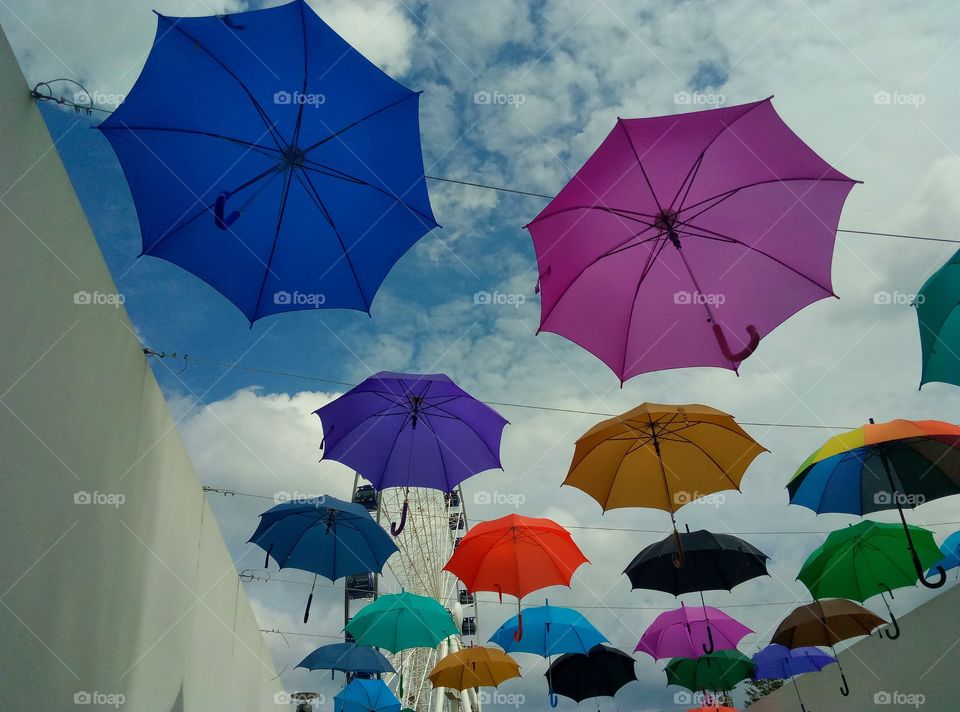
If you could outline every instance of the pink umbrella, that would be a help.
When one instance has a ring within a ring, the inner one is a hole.
[[[694,658],[719,650],[735,649],[742,638],[753,631],[716,608],[704,606],[685,607],[682,603],[680,608],[660,614],[645,632],[634,651],[647,653],[657,660],[671,657]]]
[[[596,355],[624,381],[639,373],[690,366],[716,366],[734,370],[755,350],[761,338],[808,304],[833,295],[830,266],[841,208],[855,181],[829,166],[786,126],[768,99],[757,103],[678,115],[641,119],[620,119],[599,148],[546,208],[528,225],[537,256],[542,297],[540,330],[561,334]]]

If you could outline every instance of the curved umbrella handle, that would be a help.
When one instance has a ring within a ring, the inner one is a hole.
[[[719,346],[725,358],[732,362],[739,362],[744,360],[752,354],[758,346],[760,341],[760,336],[755,326],[751,325],[747,325],[747,331],[750,338],[746,347],[741,351],[734,353],[731,350],[723,332],[722,327],[718,324],[714,323],[713,330]]]
[[[925,587],[931,589],[937,589],[943,586],[946,582],[947,575],[944,567],[938,564],[935,569],[938,573],[938,579],[932,582],[927,580],[918,559],[914,553],[914,561],[917,568],[920,583]]]
[[[704,654],[712,654],[715,650],[715,644],[712,633],[712,630],[708,624],[707,627],[707,633],[708,637],[709,645],[703,643],[702,647]]]
[[[555,695],[552,691],[548,691],[548,697],[549,703],[551,708],[555,708],[558,706],[559,700],[556,694]]]
[[[404,529],[406,524],[409,508],[408,501],[405,500],[402,507],[401,518],[399,525],[391,521],[391,532],[394,537],[398,537]]]
[[[895,640],[900,637],[901,632],[899,624],[897,619],[895,615],[890,611],[891,620],[891,624],[894,628],[894,632],[892,634],[888,628],[884,631],[887,638],[891,640]]]
[[[513,636],[514,640],[518,642],[521,641],[523,633],[523,625],[522,612],[518,612],[518,626]]]
[[[678,569],[683,567],[685,560],[685,553],[680,534],[674,526],[674,539],[677,552],[673,554],[672,561],[674,567]]]
[[[314,594],[311,592],[308,598],[303,619],[303,623],[306,624],[308,621],[313,598]]]
[[[215,226],[221,230],[226,230],[240,217],[240,213],[236,211],[225,217],[225,209],[227,200],[229,200],[231,194],[227,191],[223,191],[217,196],[214,207]]]
[[[840,672],[843,685],[841,688],[841,694],[845,697],[849,696],[850,693],[849,686],[845,677],[845,675],[842,671]]]
[[[269,547],[266,552],[265,559],[264,567],[265,569],[269,568],[269,561],[273,546],[273,542],[272,541]]]

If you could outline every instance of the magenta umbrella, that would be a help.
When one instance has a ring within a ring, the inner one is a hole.
[[[718,609],[705,606],[686,606],[681,604],[681,608],[661,613],[644,633],[634,651],[647,653],[657,660],[667,658],[696,658],[715,651],[735,649],[742,638],[753,631]]]
[[[834,294],[831,277],[832,256],[841,209],[855,181],[831,167],[786,126],[768,99],[756,103],[678,115],[639,119],[620,119],[599,148],[544,210],[528,226],[537,256],[542,304],[540,330],[561,334],[596,355],[624,381],[640,373],[681,367],[714,366],[733,370],[756,349],[761,338],[803,307]]]

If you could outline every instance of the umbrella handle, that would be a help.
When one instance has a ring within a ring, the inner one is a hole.
[[[402,508],[400,521],[399,525],[391,521],[391,532],[394,537],[398,537],[404,529],[406,524],[409,508],[408,501],[405,500]]]
[[[901,632],[899,624],[897,619],[895,615],[890,610],[891,622],[894,629],[892,634],[889,629],[885,630],[885,634],[889,640],[895,640],[900,637]]]
[[[840,672],[843,685],[841,688],[841,694],[845,697],[849,696],[850,692],[848,683],[842,670]]]
[[[523,633],[523,629],[522,612],[518,612],[518,626],[513,636],[515,641],[519,642],[522,638]]]
[[[217,196],[214,207],[215,226],[221,230],[226,230],[240,217],[240,213],[236,211],[225,217],[225,211],[226,203],[231,195],[229,191],[223,191]]]
[[[928,581],[925,576],[916,553],[914,553],[914,563],[918,573],[920,582],[925,587],[931,589],[937,589],[943,586],[946,582],[947,575],[944,567],[938,564],[935,569],[938,573],[938,579],[935,581]]]
[[[672,560],[673,566],[678,569],[683,567],[685,560],[685,553],[682,542],[682,539],[678,531],[674,527],[674,536],[676,551],[673,555]]]
[[[713,330],[719,346],[725,358],[732,362],[739,362],[744,360],[752,354],[758,346],[760,341],[760,336],[755,326],[751,325],[747,325],[747,331],[750,338],[746,347],[739,352],[732,352],[726,339],[721,326],[714,322]]]
[[[707,644],[703,644],[702,647],[704,654],[710,654],[714,652],[715,648],[715,643],[712,634],[712,630],[708,624],[707,627],[707,634],[709,643],[709,647]]]
[[[307,623],[309,619],[309,616],[313,598],[314,595],[312,590],[308,598],[303,619],[303,623]]]
[[[265,569],[269,568],[269,561],[273,546],[273,542],[272,541],[266,552],[265,559],[264,567]]]
[[[548,695],[549,704],[551,708],[557,708],[559,701],[557,695],[550,691],[549,690]]]

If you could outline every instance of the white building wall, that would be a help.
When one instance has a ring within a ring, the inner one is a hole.
[[[78,291],[109,300],[116,290],[66,173],[4,35],[0,36],[0,471],[0,711],[104,709],[123,699],[123,708],[146,712],[290,709],[275,705],[274,695],[281,690],[274,667],[212,513],[124,309],[108,304],[75,303]],[[82,503],[86,497],[82,492],[122,504]],[[91,707],[75,707],[75,695],[80,703],[92,698]]]

